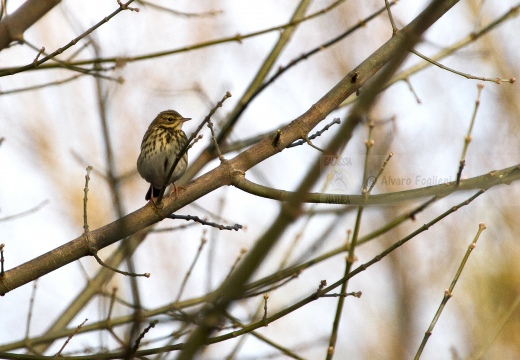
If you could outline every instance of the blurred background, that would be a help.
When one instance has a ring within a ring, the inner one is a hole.
[[[144,198],[148,185],[135,171],[142,137],[150,122],[161,110],[174,109],[193,120],[183,127],[189,136],[227,90],[233,95],[212,118],[218,129],[237,104],[283,32],[278,28],[252,37],[247,35],[289,23],[299,1],[149,1],[132,2],[140,11],[123,11],[57,58],[84,68],[103,67],[102,78],[73,71],[52,60],[35,69],[0,78],[0,243],[5,244],[5,269],[11,269],[75,238],[83,233],[83,192],[87,165],[92,167],[88,203],[88,222],[92,231],[146,205]],[[423,359],[455,358],[518,359],[520,344],[519,185],[515,183],[495,187],[419,235],[350,281],[347,291],[362,291],[362,298],[346,297],[338,333],[335,359],[412,359],[481,222],[486,226],[423,352]],[[517,84],[486,82],[461,76],[430,64],[402,81],[395,82],[382,93],[367,118],[373,125],[374,146],[368,160],[367,176],[375,176],[390,151],[394,154],[372,193],[397,192],[455,180],[478,94],[477,84],[483,84],[462,178],[469,178],[518,164],[520,111]],[[229,273],[237,259],[273,222],[281,203],[244,193],[235,187],[222,187],[178,211],[227,225],[242,224],[242,231],[223,231],[179,220],[163,220],[147,235],[132,257],[136,273],[149,272],[151,278],[136,278],[143,309],[155,309],[177,300],[183,281],[198,252],[202,240],[206,240],[179,300],[195,299],[215,289]],[[274,131],[300,116],[347,74],[393,35],[387,12],[383,12],[346,37],[291,67],[248,104],[228,139],[230,143]],[[519,1],[462,0],[426,32],[417,50],[430,58],[449,49],[452,54],[437,61],[453,69],[476,77],[505,78],[520,77]],[[45,334],[101,268],[90,256],[57,270],[0,298],[0,351],[26,352],[27,348],[8,344]],[[279,347],[249,334],[206,347],[201,359],[325,358],[338,298],[329,297],[311,303],[257,331]],[[256,280],[275,272],[281,267],[301,263],[343,246],[355,224],[356,208],[336,205],[306,205],[307,212],[288,229],[255,275]],[[65,45],[118,8],[117,1],[62,1],[24,33],[25,42],[0,50],[0,71],[32,63],[42,46],[48,54]],[[305,53],[324,44],[384,8],[383,0],[310,1],[305,15],[326,11],[299,24],[266,78]],[[364,122],[340,155],[345,162],[325,167],[315,192],[360,194],[369,130]],[[294,190],[320,152],[305,144],[267,159],[246,174],[249,180],[278,189]],[[337,254],[303,271],[298,277],[269,293],[268,314],[272,314],[315,292],[322,279],[331,284],[344,275],[346,251]],[[470,196],[475,192],[459,192],[436,201],[419,214],[356,248],[354,268]],[[112,290],[116,287],[118,300],[110,314],[113,319],[131,313],[132,294],[129,277],[114,273],[64,327],[74,328],[88,318],[85,326],[107,318]],[[96,353],[119,349],[130,325],[107,330],[100,328],[73,336],[62,354]],[[364,208],[359,236],[369,234],[428,200],[420,200]],[[167,312],[156,315],[160,323],[147,333],[140,348],[153,348],[185,341],[184,322]],[[262,318],[264,298],[260,295],[236,302],[229,311],[244,325]],[[406,26],[429,2],[401,0],[391,8],[398,29]],[[189,151],[190,162],[195,160],[212,141],[208,128],[203,129],[203,138]],[[337,117],[343,120],[351,107],[347,103],[329,115],[313,133]],[[335,132],[334,125],[312,143],[324,148]],[[425,62],[411,54],[397,74]],[[67,339],[65,335],[43,350],[53,356]],[[497,20],[497,26],[476,40],[471,36]],[[106,260],[121,244],[117,243],[98,252]],[[24,2],[7,0],[7,14],[11,14]],[[214,159],[197,172],[196,177],[219,165]],[[117,177],[117,186],[110,185],[110,171]],[[173,359],[176,351],[154,357]],[[224,154],[230,159],[244,149]],[[469,44],[456,47],[465,38]],[[113,153],[110,167],[107,152]]]

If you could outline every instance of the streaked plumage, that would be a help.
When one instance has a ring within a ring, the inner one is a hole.
[[[182,117],[177,111],[171,110],[167,110],[160,113],[152,122],[144,135],[141,145],[141,151],[137,163],[137,168],[140,175],[151,185],[145,198],[147,200],[158,196],[161,188],[165,182],[169,171],[175,160],[177,155],[185,146],[188,140],[186,135],[182,129],[183,122],[191,119]],[[187,153],[182,156],[166,185],[172,184],[183,175],[187,167],[188,158]]]

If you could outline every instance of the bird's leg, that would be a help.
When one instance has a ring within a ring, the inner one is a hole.
[[[152,184],[149,191],[150,193],[150,197],[149,202],[151,202],[152,203],[154,207],[158,208],[162,208],[163,204],[162,205],[162,201],[159,205],[156,201],[154,195],[154,190]]]
[[[174,194],[175,192],[175,199],[177,199],[179,191],[180,190],[184,190],[185,188],[184,186],[180,186],[178,187],[174,184],[173,183],[173,188],[171,189],[169,195],[167,196],[171,196],[173,192]]]
[[[175,193],[175,199],[177,199],[178,195],[178,190],[176,185],[175,184],[171,184],[173,185],[173,187],[170,191],[168,196],[170,197],[171,196],[174,191]]]

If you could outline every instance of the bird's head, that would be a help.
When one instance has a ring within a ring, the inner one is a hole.
[[[159,126],[167,128],[173,130],[181,130],[182,126],[184,122],[189,120],[192,118],[186,118],[181,115],[175,110],[166,110],[158,114],[149,127]]]

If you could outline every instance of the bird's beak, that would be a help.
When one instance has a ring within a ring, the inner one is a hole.
[[[190,120],[193,118],[182,118],[182,121],[185,122]]]

